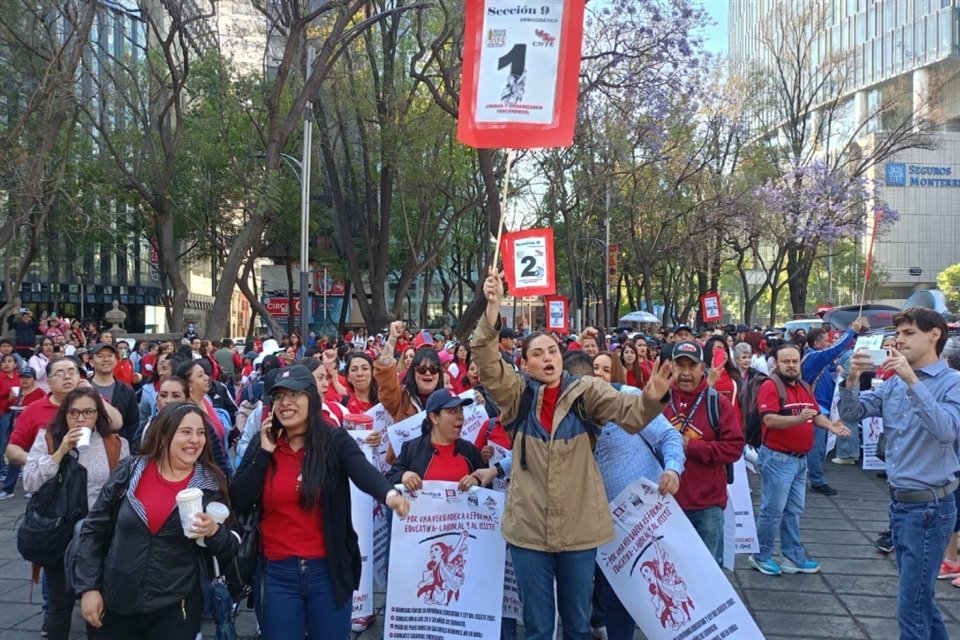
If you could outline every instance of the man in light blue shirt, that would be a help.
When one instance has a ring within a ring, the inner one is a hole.
[[[661,413],[639,433],[630,434],[613,422],[605,425],[597,438],[595,455],[605,489],[607,500],[611,501],[632,482],[641,477],[659,483],[660,493],[673,495],[678,491],[685,461],[683,438],[678,430]],[[639,395],[642,390],[623,384],[625,372],[619,360],[610,352],[601,352],[592,360],[584,351],[571,351],[564,356],[564,369],[572,375],[595,375],[611,383],[623,393]],[[608,640],[632,640],[636,627],[634,620],[626,610],[599,569],[595,575],[594,608],[604,610],[606,632]],[[599,626],[596,618],[592,623],[595,628]]]
[[[889,512],[893,540],[900,576],[898,594],[898,621],[902,640],[947,640],[948,634],[934,598],[938,569],[957,517],[954,495],[960,464],[957,441],[960,436],[960,373],[951,369],[940,357],[947,339],[947,328],[943,316],[932,310],[913,306],[894,316],[897,343],[880,367],[880,371],[896,374],[875,391],[858,392],[860,375],[875,368],[869,354],[859,351],[852,356],[849,375],[841,392],[839,407],[841,420],[855,422],[867,417],[883,417],[886,467],[891,497]]]

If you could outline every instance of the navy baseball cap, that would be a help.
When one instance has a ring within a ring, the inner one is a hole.
[[[428,398],[425,409],[427,414],[438,412],[442,409],[449,408],[463,407],[473,404],[474,400],[471,398],[462,398],[451,390],[447,389],[440,389],[432,393]]]
[[[24,377],[37,378],[35,370],[31,367],[25,367],[20,370],[20,377]]]

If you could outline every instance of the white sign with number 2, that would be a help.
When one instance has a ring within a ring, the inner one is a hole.
[[[485,4],[483,35],[480,51],[476,116],[476,122],[499,123],[549,124],[554,122],[564,0],[540,0],[525,2],[514,0],[487,0]]]
[[[516,289],[548,286],[549,282],[547,270],[547,238],[543,236],[534,236],[516,240],[514,247],[514,262],[515,284]]]

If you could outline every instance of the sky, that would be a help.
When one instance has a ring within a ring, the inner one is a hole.
[[[728,0],[700,0],[701,5],[705,8],[715,24],[714,26],[706,26],[704,30],[705,40],[705,48],[710,52],[715,54],[726,53],[727,49],[727,26]]]

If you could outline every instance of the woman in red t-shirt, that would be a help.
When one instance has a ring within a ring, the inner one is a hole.
[[[264,640],[281,640],[289,638],[345,638],[349,635],[352,595],[360,580],[360,552],[350,515],[350,482],[404,517],[410,508],[406,499],[367,461],[350,434],[323,421],[322,401],[313,374],[303,365],[295,364],[281,370],[271,389],[272,415],[262,423],[260,437],[250,442],[231,486],[231,498],[238,513],[253,512],[259,516],[262,554],[259,569],[254,573],[256,612]]]
[[[109,478],[81,528],[76,570],[82,613],[92,637],[138,639],[160,637],[172,640],[192,640],[200,630],[203,611],[200,564],[202,556],[196,540],[202,537],[207,551],[223,564],[232,560],[238,549],[240,538],[205,512],[207,505],[215,501],[229,506],[227,483],[212,456],[204,413],[193,403],[174,403],[163,409],[155,418],[152,435],[138,455],[122,462]],[[176,494],[187,488],[200,490],[202,508],[192,514],[180,514]],[[187,533],[180,515],[187,515]]]
[[[363,413],[380,402],[378,386],[373,377],[373,359],[365,353],[358,351],[354,351],[347,354],[345,362],[346,386],[344,386],[339,376],[333,375],[330,381],[337,394],[346,399],[343,403],[347,409],[348,413]],[[329,392],[326,399],[330,399]]]
[[[464,419],[463,407],[473,404],[473,399],[460,397],[451,390],[441,389],[432,393],[427,400],[425,410],[427,415],[421,426],[422,435],[402,445],[400,454],[387,476],[393,484],[402,483],[410,492],[421,489],[423,480],[432,480],[458,482],[460,490],[465,491],[474,486],[488,486],[497,475],[496,468],[487,468],[474,444],[460,437]]]

